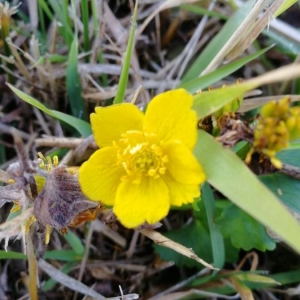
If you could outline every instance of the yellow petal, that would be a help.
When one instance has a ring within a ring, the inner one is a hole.
[[[170,195],[171,205],[176,206],[180,206],[184,204],[193,203],[195,198],[199,197],[200,195],[200,189],[199,185],[188,185],[180,183],[173,179],[170,175],[166,174],[164,177],[164,180],[167,185],[169,189]]]
[[[123,133],[129,130],[142,130],[142,126],[144,115],[137,107],[132,104],[127,103],[118,104],[106,107],[96,107],[96,113],[92,113],[90,117],[91,121],[92,129],[94,136],[96,142],[99,147],[111,146],[113,141],[118,141]]]
[[[163,153],[168,157],[168,161],[166,165],[167,172],[177,181],[184,184],[191,185],[198,185],[204,182],[206,178],[203,170],[201,166],[193,154],[190,149],[180,142],[176,141],[171,142],[167,143],[163,146]]]
[[[121,183],[118,189],[114,206],[113,211],[124,226],[128,228],[134,228],[146,222],[153,224],[159,221],[167,215],[170,207],[170,201],[169,192],[167,187],[163,180],[145,176],[139,184],[135,184],[128,180]]]
[[[191,110],[191,107],[193,103],[193,96],[183,89],[178,89],[160,94],[154,98],[152,100],[149,104],[146,113],[144,123],[144,132],[157,134],[159,141],[179,140],[191,149],[195,146],[197,135],[197,116],[195,111]]]
[[[120,182],[121,177],[125,175],[125,172],[122,167],[118,166],[116,163],[117,159],[116,155],[116,150],[112,147],[106,147],[96,151],[80,168],[79,171],[79,182],[82,192],[91,200],[95,201],[99,201],[106,205],[112,206],[114,203],[117,189]]]

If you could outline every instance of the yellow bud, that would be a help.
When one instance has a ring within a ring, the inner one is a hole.
[[[275,131],[276,134],[284,135],[287,134],[287,128],[284,122],[282,121],[281,120],[277,126],[276,126],[274,131]]]
[[[263,118],[270,117],[282,119],[285,119],[287,116],[289,110],[290,104],[290,98],[288,97],[286,97],[278,101],[272,101],[263,106],[260,113]]]
[[[277,111],[277,116],[284,117],[282,116],[286,115],[289,110],[290,106],[290,98],[288,97],[286,97],[284,98],[279,101],[278,102],[278,107],[276,113]]]
[[[286,120],[286,125],[289,131],[292,131],[295,127],[297,123],[297,121],[296,117],[292,116],[290,117]]]
[[[261,117],[266,118],[273,115],[274,111],[276,108],[276,101],[272,101],[266,104],[261,108],[260,113]]]

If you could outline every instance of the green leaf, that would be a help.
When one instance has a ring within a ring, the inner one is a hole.
[[[261,251],[269,250],[273,250],[276,245],[274,241],[270,238],[266,231],[265,227],[259,223],[253,218],[240,209],[232,204],[224,210],[217,222],[219,226],[224,237],[229,237],[234,247],[243,249],[247,251],[255,248]]]
[[[239,253],[240,249],[237,248],[232,245],[230,238],[224,238],[225,257],[225,261],[228,263],[235,263],[238,261],[239,257]]]
[[[48,0],[52,8],[55,13],[55,15],[58,19],[61,25],[61,26],[58,27],[58,29],[68,46],[68,48],[70,48],[73,37],[73,33],[71,27],[71,23],[69,14],[68,9],[68,0],[63,0],[59,1],[53,0]]]
[[[217,12],[206,9],[200,6],[200,3],[199,5],[187,4],[183,4],[179,6],[181,7],[180,8],[188,11],[195,14],[208,16],[217,18],[221,20],[227,20],[228,18],[227,16]]]
[[[209,233],[200,221],[196,219],[190,224],[184,227],[177,230],[172,230],[164,234],[167,237],[189,248],[193,248],[193,252],[207,262],[211,262],[212,258],[211,241]],[[154,245],[155,252],[159,255],[162,260],[170,261],[174,261],[177,266],[181,267],[185,266],[188,267],[202,267],[199,263],[168,248],[157,245]]]
[[[43,0],[38,0],[38,4],[40,8],[42,8],[45,13],[50,20],[53,21],[53,14],[49,8],[47,1]]]
[[[82,259],[82,255],[80,255],[76,252],[73,250],[50,250],[52,251],[47,251],[45,254],[45,259],[49,259],[65,261],[72,262],[77,261],[81,261]]]
[[[218,33],[211,41],[205,49],[201,53],[183,77],[182,82],[186,82],[191,80],[199,76],[203,70],[207,67],[212,60],[233,34],[251,10],[254,2],[253,0],[250,0],[237,11],[235,12]]]
[[[265,84],[281,81],[283,77],[287,80],[299,77],[300,73],[300,64],[294,64],[288,66],[282,67],[252,79],[236,85],[232,86],[227,86],[210,91],[201,92],[201,93],[194,96],[194,101],[193,108],[197,113],[199,119],[203,118],[215,112],[226,105],[226,104],[238,99],[242,98],[245,92]]]
[[[78,43],[77,36],[75,35],[70,49],[68,61],[66,73],[66,83],[68,98],[73,116],[82,119],[87,120],[84,104],[84,100],[81,95],[82,91],[80,79],[78,72]]]
[[[7,251],[7,252],[3,250],[0,250],[0,260],[3,259],[27,259],[27,256],[25,254],[17,252],[11,251]]]
[[[273,279],[273,278],[257,274],[254,274],[249,272],[245,272],[245,273],[235,275],[235,279],[236,278],[241,281],[245,281],[250,282],[263,284],[270,285],[276,285],[281,284]]]
[[[277,154],[278,159],[280,159],[283,163],[287,164],[300,168],[300,160],[295,158],[299,157],[300,153],[300,149],[297,147],[282,151],[281,152]],[[296,144],[298,146],[299,143]],[[295,144],[291,144],[294,145],[296,145]]]
[[[296,221],[275,196],[272,192],[267,189],[238,157],[229,149],[225,149],[209,135],[205,132],[200,130],[196,147],[194,152],[197,158],[203,167],[209,183],[226,197],[254,218],[264,225],[268,227],[284,239],[287,244],[300,253],[300,242],[299,238],[300,226]],[[280,216],[280,222],[278,222],[278,216]]]
[[[206,214],[208,221],[209,231],[210,233],[212,246],[213,262],[214,267],[221,269],[223,267],[225,258],[224,246],[224,242],[218,226],[215,222],[216,213],[215,200],[212,192],[210,187],[206,182],[202,188],[202,198],[206,212]]]
[[[80,239],[71,231],[68,232],[68,233],[64,235],[64,237],[69,244],[72,248],[76,254],[81,255],[84,253],[85,249]]]
[[[39,65],[43,64],[47,62],[47,60],[52,63],[62,63],[67,61],[67,60],[66,56],[57,54],[50,54],[52,55],[46,54],[48,55],[41,56],[33,66],[34,67],[38,66]]]
[[[51,116],[60,120],[68,124],[77,130],[83,137],[87,137],[92,133],[90,124],[84,121],[74,117],[58,111],[49,109],[37,100],[21,91],[18,89],[7,83],[8,87],[19,97],[24,101],[32,105]]]
[[[231,101],[241,98],[245,92],[255,87],[253,84],[245,84],[241,83],[243,84],[239,84],[232,86],[226,86],[222,88],[215,89],[211,91],[205,91],[198,94],[194,96],[194,101],[193,108],[197,113],[198,118],[201,119],[215,112]]]
[[[121,103],[124,101],[125,94],[128,80],[130,65],[132,52],[133,52],[134,43],[134,39],[136,27],[136,21],[138,9],[138,1],[136,1],[133,15],[131,27],[130,34],[127,46],[124,62],[120,78],[116,95],[113,102],[114,104]]]
[[[287,206],[299,214],[300,214],[300,203],[299,199],[300,189],[300,182],[299,180],[286,175],[279,173],[274,174],[264,175],[259,177],[262,182]]]
[[[274,279],[276,281],[281,283],[282,284],[288,284],[295,283],[299,284],[300,280],[300,270],[295,270],[297,271],[283,272],[284,273],[271,274],[270,277]]]
[[[206,88],[207,87],[212,84],[213,84],[227,76],[231,74],[249,62],[255,59],[273,47],[273,45],[270,46],[255,53],[239,60],[222,67],[215,71],[203,76],[194,79],[181,84],[177,87],[182,88],[183,88],[190,92],[190,93],[194,93],[198,91],[197,90]]]

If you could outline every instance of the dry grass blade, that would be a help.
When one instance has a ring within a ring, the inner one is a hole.
[[[171,240],[159,233],[153,230],[143,229],[141,229],[140,232],[152,240],[157,244],[171,249],[198,262],[208,268],[214,270],[218,270],[218,269],[209,264],[200,258],[190,249],[186,248],[186,247]]]
[[[285,0],[281,0],[279,1],[274,1],[274,3],[269,7],[266,10],[263,14],[252,26],[250,30],[247,34],[242,35],[242,37],[240,40],[231,51],[227,54],[225,58],[228,62],[232,60],[238,56],[246,49],[250,46],[257,37],[264,29],[270,22],[270,19],[284,1]]]
[[[231,37],[222,48],[201,74],[202,75],[208,74],[209,73],[217,68],[220,64],[224,58],[235,46],[240,40],[244,34],[248,31],[251,26],[255,21],[257,17],[262,10],[266,4],[266,1],[262,0],[256,2],[251,11],[248,15],[240,25]]]
[[[267,1],[261,0],[256,2],[249,14],[231,37],[224,46],[201,74],[201,76],[209,73],[217,68],[221,63],[226,56],[229,61],[229,55],[227,54],[235,52],[235,57],[246,49],[243,47],[247,44],[246,48],[252,43],[255,38],[265,27],[269,21],[268,14],[269,10],[262,19],[261,17],[257,22],[256,20],[260,13],[261,13],[268,3]],[[279,7],[284,0],[274,1],[274,3],[271,7],[275,9]],[[249,37],[251,33],[251,38],[254,31],[256,35],[251,41]],[[253,24],[261,24],[258,29],[255,28],[259,25],[253,26]],[[242,44],[246,39],[247,43],[242,47]]]
[[[203,34],[203,31],[208,20],[208,16],[204,16],[200,22],[195,30],[192,37],[186,45],[182,52],[181,53],[175,60],[175,62],[171,69],[168,73],[165,80],[163,80],[157,92],[160,93],[167,89],[167,84],[166,80],[170,80],[171,80],[177,70],[178,70],[178,72],[176,78],[179,81],[185,69],[191,58],[194,54],[196,46],[200,36]],[[215,1],[212,1],[209,6],[208,10],[212,10],[215,4]],[[173,88],[176,86],[176,82],[174,82]]]
[[[246,84],[252,85],[253,84],[256,86],[268,84],[278,82],[283,82],[285,81],[294,79],[300,76],[300,64],[294,64],[282,67],[275,70],[249,80],[243,82]]]
[[[289,97],[292,103],[293,102],[300,101],[300,95],[281,95],[277,96],[273,96],[259,97],[249,99],[245,99],[242,104],[238,111],[239,112],[246,112],[259,107],[273,100],[279,100],[286,97]]]
[[[87,295],[100,300],[105,299],[105,297],[104,297],[92,289],[88,287],[82,283],[63,273],[59,270],[55,268],[42,259],[39,259],[38,264],[41,269],[51,277],[62,284],[63,285],[73,290],[81,293],[82,294]]]
[[[123,295],[119,297],[107,298],[104,297],[92,289],[88,287],[82,283],[63,273],[59,270],[55,268],[44,260],[43,259],[39,259],[38,264],[41,269],[46,273],[53,278],[54,278],[63,285],[68,287],[69,288],[82,294],[92,297],[93,299],[97,299],[102,300],[102,299],[111,300],[116,300],[127,299],[125,300],[134,299],[138,299],[140,295],[134,294]]]
[[[21,50],[16,46],[15,46],[10,38],[7,38],[6,41],[15,59],[15,64],[17,68],[20,72],[25,78],[28,82],[31,82],[31,76],[27,69],[27,68],[19,54],[17,50]]]
[[[39,22],[38,12],[37,1],[28,1],[28,8],[30,20],[30,24],[32,29],[36,28]]]
[[[96,232],[100,232],[112,240],[117,244],[123,248],[127,247],[126,246],[126,239],[123,237],[118,233],[107,226],[101,222],[97,219],[93,222],[93,230]]]
[[[79,138],[72,138],[58,137],[50,136],[46,136],[42,138],[35,139],[35,143],[39,146],[55,147],[62,148],[69,148],[73,149],[78,147],[84,140],[85,139]],[[88,148],[95,149],[99,148],[98,147],[95,142],[93,142],[88,144]]]
[[[197,2],[197,0],[168,0],[161,2],[161,3],[156,10],[154,10],[152,14],[149,16],[148,17],[139,28],[137,34],[138,37],[144,30],[151,20],[162,11],[171,8],[176,7],[182,4]]]

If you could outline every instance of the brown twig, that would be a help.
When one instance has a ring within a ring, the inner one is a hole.
[[[80,138],[76,138],[54,137],[44,136],[46,137],[36,139],[35,142],[38,146],[54,147],[63,148],[69,148],[74,149],[78,147],[84,140],[85,139]],[[95,142],[93,142],[88,145],[88,148],[95,149],[99,148],[98,147]]]

